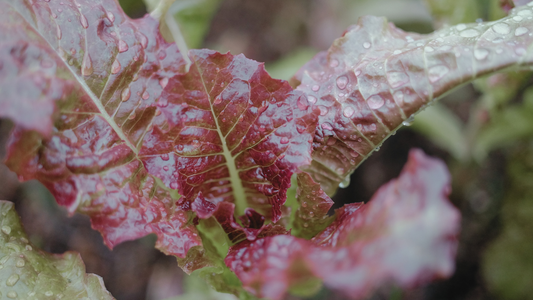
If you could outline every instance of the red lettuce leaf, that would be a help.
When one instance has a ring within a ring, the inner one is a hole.
[[[314,140],[312,166],[307,170],[330,196],[334,193],[338,185],[388,137],[413,115],[421,110],[433,100],[453,88],[480,76],[515,65],[524,67],[532,63],[533,56],[529,50],[533,40],[533,26],[531,5],[514,9],[509,16],[499,21],[467,25],[463,24],[443,29],[427,35],[404,32],[382,18],[368,16],[360,19],[357,25],[352,26],[333,45],[328,51],[319,54],[302,68],[291,82],[307,94],[309,101],[315,104],[321,112]]]
[[[225,261],[228,267],[235,272],[248,290],[257,296],[280,300],[287,290],[296,286],[305,286],[319,277],[327,286],[338,289],[357,299],[364,297],[384,283],[394,283],[406,288],[438,278],[449,276],[453,272],[460,218],[458,210],[452,206],[446,197],[450,190],[450,177],[443,163],[425,156],[419,149],[410,153],[409,160],[399,178],[381,187],[368,204],[354,203],[337,210],[335,221],[310,241],[286,235],[268,237],[254,241],[246,241],[232,247]]]
[[[318,111],[313,111],[302,92],[294,92],[287,82],[271,79],[262,65],[241,55],[236,56],[204,50],[192,50],[190,56],[194,63],[188,73],[171,78],[158,103],[161,114],[154,119],[154,129],[146,135],[141,151],[145,165],[149,172],[161,178],[168,187],[178,190],[184,197],[185,206],[191,205],[201,218],[208,218],[214,211],[217,204],[224,201],[234,203],[237,215],[243,215],[246,208],[251,208],[275,222],[281,217],[281,206],[285,203],[287,189],[290,185],[290,177],[299,167],[310,163],[311,142],[315,129]]]

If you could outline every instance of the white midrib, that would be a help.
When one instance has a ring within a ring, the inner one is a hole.
[[[213,119],[214,119],[217,133],[222,144],[223,150],[223,155],[226,161],[226,163],[229,172],[231,185],[233,193],[235,208],[235,214],[239,215],[244,215],[247,204],[245,191],[235,163],[235,159],[227,145],[226,140],[224,136],[220,130],[218,119],[215,114],[212,103],[209,98],[209,92],[206,87],[199,67],[198,67],[194,61],[195,68],[196,67],[206,94],[207,95]]]
[[[100,114],[113,129],[117,134],[121,140],[125,142],[128,147],[138,156],[138,150],[130,141],[111,116],[107,112],[97,96],[95,95],[83,79],[78,76],[64,60],[61,57],[60,59],[76,80],[78,82],[94,104],[95,104]],[[55,49],[44,36],[41,35],[39,29],[32,26],[30,22],[26,22],[35,30],[33,31],[39,34],[45,42],[49,45],[51,49]],[[24,16],[13,6],[14,10],[18,12],[21,18]],[[57,51],[53,51],[57,54]]]

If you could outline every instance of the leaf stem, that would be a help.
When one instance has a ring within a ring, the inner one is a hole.
[[[150,14],[151,16],[152,17],[160,22],[161,22],[163,18],[167,13],[172,5],[175,1],[176,0],[161,0]]]
[[[192,63],[188,55],[188,47],[182,34],[178,24],[174,18],[173,14],[170,9],[166,14],[165,21],[179,50],[187,64],[186,65],[186,71],[188,72],[190,67]]]

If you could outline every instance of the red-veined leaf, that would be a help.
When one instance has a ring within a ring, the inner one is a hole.
[[[530,18],[533,14],[531,4],[517,8],[507,17],[499,21],[467,25],[461,24],[440,30],[428,35],[421,35],[402,31],[382,18],[368,16],[360,19],[357,25],[350,27],[341,38],[337,40],[328,51],[319,54],[298,72],[293,81],[294,86],[301,82],[298,88],[306,93],[310,102],[318,106],[321,112],[314,141],[313,162],[308,171],[329,195],[333,194],[339,184],[387,138],[412,116],[450,89],[483,75],[512,66],[528,66],[533,59],[533,54],[528,50],[533,40],[533,22]]]
[[[419,149],[411,152],[409,160],[399,178],[381,187],[368,204],[354,203],[337,210],[335,221],[310,241],[290,236],[283,235],[243,242],[232,247],[226,259],[226,264],[235,272],[246,288],[259,297],[279,299],[293,286],[305,286],[319,278],[328,286],[338,289],[355,298],[362,298],[384,283],[394,283],[404,287],[409,287],[437,278],[449,276],[453,272],[460,218],[457,209],[452,206],[446,197],[450,190],[449,174],[442,162],[427,157]]]
[[[251,208],[275,222],[281,217],[281,207],[285,201],[291,175],[300,167],[310,163],[311,144],[318,114],[308,103],[306,97],[300,92],[294,92],[287,82],[270,78],[262,65],[241,55],[236,56],[204,50],[193,50],[190,55],[193,63],[188,73],[171,78],[158,103],[163,115],[154,119],[154,129],[146,135],[141,151],[146,166],[149,172],[161,178],[166,185],[179,191],[185,198],[183,205],[191,205],[201,218],[208,218],[214,211],[217,204],[223,201],[234,203],[237,215],[242,216],[247,208]]]

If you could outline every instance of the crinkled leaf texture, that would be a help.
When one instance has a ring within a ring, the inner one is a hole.
[[[232,247],[225,261],[241,280],[246,288],[257,296],[280,300],[289,288],[305,287],[319,278],[328,286],[342,291],[355,299],[363,298],[386,281],[405,287],[410,287],[433,279],[449,276],[453,271],[460,217],[458,210],[447,199],[450,189],[450,177],[443,162],[428,157],[419,150],[412,150],[407,163],[398,179],[392,181],[381,187],[368,204],[357,203],[347,205],[336,211],[335,221],[310,241],[288,235],[281,235],[243,242]]]
[[[352,26],[333,45],[328,51],[319,54],[302,68],[292,80],[292,85],[299,85],[297,89],[306,92],[308,101],[320,108],[320,115],[313,146],[313,161],[311,167],[307,170],[329,195],[333,194],[340,183],[388,137],[392,134],[405,122],[410,122],[409,118],[446,92],[477,77],[512,66],[529,66],[533,60],[531,49],[533,28],[532,3],[513,9],[508,17],[494,22],[453,26],[425,35],[404,32],[382,18],[369,16],[361,18],[357,25]]]
[[[0,293],[0,299],[24,299],[31,300],[64,299],[82,299],[86,300],[101,299],[114,299],[105,289],[102,279],[97,275],[85,273],[85,267],[79,254],[74,252],[67,252],[61,255],[49,254],[37,249],[29,242],[14,208],[14,203],[6,201],[0,201],[0,279],[2,286]]]
[[[158,237],[157,248],[184,259],[191,248],[203,246],[193,221],[194,217],[209,218],[223,201],[235,205],[237,215],[251,214],[275,222],[280,219],[291,176],[299,167],[310,163],[312,142],[319,110],[307,104],[303,93],[292,89],[287,82],[270,78],[262,65],[241,55],[222,54],[207,50],[193,50],[189,55],[193,62],[189,72],[175,44],[165,43],[158,31],[158,22],[149,16],[136,20],[129,19],[115,1],[0,1],[1,30],[0,83],[3,91],[7,92],[1,101],[2,115],[14,119],[16,127],[12,135],[6,164],[24,180],[37,179],[47,186],[58,202],[72,212],[77,211],[90,215],[93,228],[102,232],[106,245],[111,246],[155,232]],[[262,230],[248,230],[251,239]],[[37,104],[47,108],[36,111]]]

